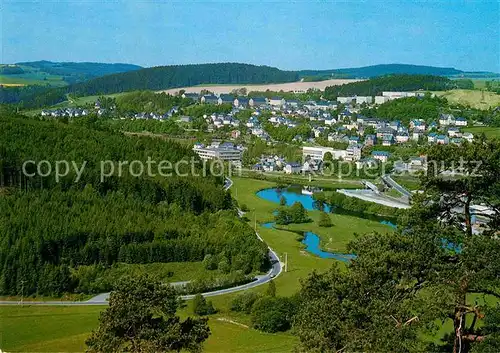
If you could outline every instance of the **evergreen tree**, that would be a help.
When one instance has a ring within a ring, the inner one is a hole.
[[[330,219],[329,215],[325,212],[321,212],[320,214],[320,218],[318,222],[318,225],[321,227],[331,227],[332,225],[331,219]]]
[[[310,221],[306,210],[303,205],[299,202],[295,202],[291,207],[290,209],[290,213],[292,221],[292,223],[305,223]]]

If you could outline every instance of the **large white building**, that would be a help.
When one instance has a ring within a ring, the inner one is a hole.
[[[373,97],[371,96],[357,96],[355,97],[356,101],[356,104],[361,104],[365,103],[370,104],[373,102]]]
[[[383,93],[382,91],[382,96],[387,97],[392,100],[393,99],[397,99],[407,97],[422,97],[426,94],[423,92],[415,92],[395,91],[384,91]]]
[[[305,159],[310,158],[317,160],[323,160],[326,153],[330,152],[334,160],[342,158],[343,159],[345,158],[347,154],[347,150],[340,150],[329,147],[305,147],[304,145],[303,150],[303,156]]]
[[[347,148],[345,152],[346,152],[346,154],[344,158],[347,161],[357,161],[361,159],[361,148],[360,146],[356,144],[357,145],[352,145]]]
[[[348,104],[352,103],[353,100],[355,100],[355,97],[337,97],[337,102],[343,104]]]
[[[375,104],[382,104],[388,101],[389,101],[389,97],[381,96],[375,96]]]
[[[241,161],[242,155],[242,151],[238,149],[232,144],[214,144],[209,146],[197,145],[194,146],[193,151],[199,155],[201,159],[206,160],[215,159],[219,159],[225,161]]]

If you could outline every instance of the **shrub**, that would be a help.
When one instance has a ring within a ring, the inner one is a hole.
[[[260,295],[256,293],[250,292],[246,292],[238,295],[232,300],[230,308],[231,311],[242,312],[246,312],[244,313],[250,314],[251,311],[254,304],[260,297]]]
[[[206,270],[216,270],[217,268],[217,262],[215,257],[211,254],[206,254],[203,260],[203,264]]]
[[[231,266],[227,258],[223,257],[219,263],[218,266],[218,268],[222,273],[227,274],[231,271]]]
[[[267,296],[261,298],[255,302],[252,308],[252,321],[253,327],[264,332],[272,333],[289,330],[296,310],[295,302],[291,299],[286,297],[271,297]]]
[[[238,254],[233,258],[232,265],[232,270],[241,270],[244,274],[248,274],[252,272],[252,264],[251,260],[248,255]]]
[[[200,294],[198,294],[194,297],[193,302],[193,310],[194,314],[201,316],[206,315],[208,315],[216,313],[216,309],[213,306],[212,302],[210,301],[206,301],[206,299]]]

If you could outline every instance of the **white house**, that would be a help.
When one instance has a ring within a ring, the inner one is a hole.
[[[463,132],[462,138],[463,138],[469,142],[472,142],[474,138],[474,135],[472,133],[468,132],[464,133]]]
[[[325,118],[324,123],[326,125],[332,126],[333,125],[337,123],[336,119],[332,117],[327,117],[329,118]]]
[[[375,159],[385,163],[386,162],[388,161],[389,156],[389,152],[385,151],[373,151],[372,153],[372,157]]]
[[[409,141],[409,135],[405,133],[400,133],[396,135],[396,142],[399,143],[405,143]]]
[[[249,99],[249,105],[252,107],[258,107],[263,106],[267,104],[267,101],[265,97],[254,97]]]
[[[451,137],[461,137],[461,133],[459,129],[460,128],[454,127],[449,127],[447,131],[448,136]]]
[[[273,97],[269,99],[269,104],[272,106],[279,106],[279,107],[283,106],[286,102],[284,98],[278,97]]]
[[[448,144],[449,142],[449,138],[447,136],[443,135],[438,135],[436,138],[436,142],[439,144]]]
[[[455,125],[455,119],[453,115],[451,114],[441,114],[439,120],[439,124],[443,126]]]
[[[382,104],[390,100],[389,97],[379,96],[375,96],[375,104]]]
[[[429,143],[433,143],[437,141],[437,133],[433,132],[428,134],[427,139]]]
[[[412,140],[417,141],[424,136],[424,133],[420,131],[413,131],[412,136]]]
[[[455,121],[455,125],[458,126],[467,126],[468,124],[468,123],[466,119],[461,117],[457,117]]]
[[[356,104],[364,104],[362,103],[371,104],[373,101],[373,97],[369,96],[356,96],[355,98]]]
[[[356,161],[361,159],[361,147],[358,145],[350,145],[346,150],[346,156],[343,158],[347,161]]]
[[[284,168],[284,172],[287,174],[295,174],[300,173],[300,172],[302,168],[301,164],[295,163],[287,163]]]
[[[414,130],[415,131],[425,131],[426,129],[426,124],[424,120],[422,119],[415,119],[410,121],[410,128]]]

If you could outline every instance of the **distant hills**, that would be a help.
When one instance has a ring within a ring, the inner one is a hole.
[[[490,79],[500,78],[499,74],[483,72],[467,72],[456,69],[417,65],[398,64],[378,65],[355,68],[320,70],[285,71],[274,67],[235,63],[226,63],[175,65],[144,68],[136,65],[124,64],[82,63],[61,63],[45,61],[19,63],[12,65],[0,65],[0,87],[0,103],[17,104],[32,108],[52,105],[64,101],[68,93],[81,96],[108,94],[139,90],[160,90],[210,84],[254,84],[281,83],[312,80],[316,81],[334,78],[356,78],[369,79],[400,75],[434,76],[434,78],[404,77],[386,81],[379,87],[371,87],[375,82],[344,85],[329,89],[328,96],[333,96],[355,92],[377,92],[382,87],[417,87],[414,89],[425,89],[464,88],[473,87],[473,82],[469,80],[454,80],[454,82],[435,81],[435,78],[470,78],[479,77]],[[458,84],[466,84],[470,86],[463,87]],[[26,87],[8,87],[26,85]]]
[[[452,68],[446,68],[420,65],[400,64],[380,64],[382,65],[377,65],[354,68],[350,68],[326,70],[302,70],[298,72],[301,77],[312,76],[328,76],[346,78],[368,78],[392,74],[413,74],[424,75],[449,76],[458,75],[464,73],[463,71]]]
[[[73,62],[32,61],[34,62],[21,62],[11,65],[0,65],[0,74],[7,83],[14,82],[17,78],[20,83],[31,84],[41,84],[58,85],[71,84],[86,81],[93,78],[118,73],[122,73],[135,70],[142,69],[142,67],[137,65],[118,63],[113,63]]]
[[[95,78],[85,82],[74,85],[69,88],[71,92],[80,95],[88,95],[105,94],[136,90],[159,90],[173,88],[193,86],[203,84],[256,84],[292,82],[300,80],[319,80],[333,78],[363,78],[367,79],[387,75],[428,75],[455,78],[472,74],[452,68],[443,68],[430,66],[399,64],[378,65],[355,68],[328,70],[316,70],[284,71],[274,67],[235,63],[218,63],[212,64],[175,65],[147,68]],[[473,73],[485,75],[489,73]]]
[[[141,89],[164,89],[203,84],[248,84],[281,83],[301,80],[308,81],[317,81],[335,78],[363,79],[394,74],[409,74],[443,76],[451,78],[500,78],[500,74],[488,72],[468,72],[452,68],[404,64],[384,64],[361,67],[324,70],[309,70],[287,71],[272,67],[237,63],[226,63],[179,65],[162,66],[146,68],[136,65],[118,63],[114,64],[85,62],[65,62],[35,61],[33,62],[21,62],[11,65],[0,65],[0,84],[19,84],[29,85],[34,84],[54,86],[75,85],[71,90],[89,94],[118,92]]]

